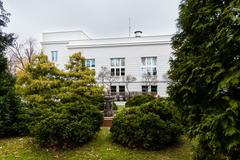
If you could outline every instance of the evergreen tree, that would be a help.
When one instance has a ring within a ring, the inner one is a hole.
[[[182,115],[182,119],[188,134],[191,138],[197,137],[199,144],[194,159],[219,159],[218,153],[233,160],[240,159],[240,68],[240,0],[234,0],[229,1],[225,0],[183,0],[180,6],[180,15],[178,21],[178,26],[179,30],[172,40],[174,58],[170,62],[171,68],[169,72],[169,76],[172,81],[169,87],[169,96],[173,99]]]
[[[19,111],[20,103],[20,102],[15,93],[14,86],[15,82],[15,78],[11,75],[8,69],[8,65],[6,56],[5,52],[7,47],[11,45],[14,39],[12,34],[7,34],[2,32],[2,27],[4,27],[7,25],[5,24],[9,22],[8,16],[9,18],[9,13],[6,12],[3,7],[3,4],[0,0],[0,137],[5,136],[11,136],[16,134],[17,132],[17,115]]]
[[[62,147],[78,145],[88,141],[100,128],[103,118],[103,117],[96,105],[99,105],[102,99],[102,89],[95,85],[94,73],[95,72],[85,67],[84,60],[80,53],[75,53],[70,58],[69,64],[66,65],[67,71],[63,71],[56,68],[54,63],[48,61],[47,55],[42,54],[34,56],[31,62],[24,71],[19,72],[16,86],[18,91],[22,96],[27,105],[26,113],[22,116],[26,127],[27,125],[41,146],[54,147]]]
[[[87,101],[91,104],[96,105],[98,108],[103,102],[103,88],[100,87],[96,85],[95,75],[95,71],[90,69],[89,68],[85,66],[85,59],[81,54],[79,51],[78,53],[74,53],[69,59],[69,63],[66,66],[67,72],[66,70],[65,77],[66,81],[64,89],[62,91],[62,98],[66,99],[66,97],[76,97],[76,99],[81,99],[85,98],[85,101]]]
[[[20,71],[17,75],[18,78],[16,87],[18,91],[23,97],[26,102],[32,105],[36,104],[44,107],[49,108],[49,106],[59,106],[68,103],[76,103],[88,102],[96,105],[100,105],[102,98],[102,88],[98,87],[96,84],[94,76],[95,72],[87,68],[84,63],[85,59],[81,55],[80,53],[74,53],[70,58],[69,62],[66,66],[66,71],[59,70],[52,62],[49,62],[47,56],[43,54],[38,55],[34,56],[32,62],[28,65],[24,71]]]

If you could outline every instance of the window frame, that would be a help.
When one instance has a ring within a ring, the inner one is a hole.
[[[95,70],[96,64],[96,62],[94,58],[86,58],[85,61],[85,67],[87,67],[92,70]],[[89,66],[88,64],[89,61]]]
[[[111,72],[111,76],[117,76],[115,77],[125,76],[125,58],[121,57],[123,58],[110,58],[110,62],[111,70],[110,68]]]
[[[51,51],[51,61],[53,62],[57,62],[58,60],[58,51]]]
[[[157,76],[157,56],[152,56],[150,57],[141,57],[141,69],[143,74],[147,74]]]

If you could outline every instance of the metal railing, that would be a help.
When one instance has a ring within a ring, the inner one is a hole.
[[[151,94],[155,96],[157,93],[155,92],[128,92],[130,93],[126,92],[112,92],[108,94],[111,95],[114,99],[116,101],[125,101],[134,96],[139,95],[147,94]]]

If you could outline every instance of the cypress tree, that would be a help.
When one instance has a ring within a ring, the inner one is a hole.
[[[15,82],[15,78],[10,73],[8,69],[8,65],[5,51],[7,47],[11,45],[14,38],[13,39],[13,34],[7,34],[2,31],[2,28],[6,26],[6,25],[9,21],[9,13],[8,13],[4,10],[2,1],[0,1],[0,137],[7,136],[11,136],[16,134],[17,132],[17,115],[19,111],[20,102],[15,93],[14,86]]]
[[[182,0],[180,7],[180,13],[178,21],[178,33],[172,38],[172,43],[174,51],[174,57],[170,62],[171,68],[169,72],[169,76],[172,81],[168,89],[169,94],[171,98],[175,103],[181,113],[183,122],[189,137],[198,139],[198,150],[196,150],[195,159],[218,159],[222,156],[233,160],[240,159],[240,28],[240,0],[234,0]]]

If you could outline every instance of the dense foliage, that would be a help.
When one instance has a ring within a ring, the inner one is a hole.
[[[90,105],[83,104],[76,107],[74,106],[69,106],[63,110],[63,109],[59,110],[62,112],[57,112],[53,113],[42,120],[33,128],[33,132],[38,142],[42,146],[54,147],[61,148],[74,147],[82,144],[86,142],[94,136],[97,131],[99,131],[101,124],[103,120],[103,117],[95,107]]]
[[[113,140],[118,143],[131,148],[158,149],[165,147],[170,144],[176,143],[181,133],[181,126],[178,122],[169,106],[165,105],[166,103],[158,99],[145,104],[139,107],[130,108],[126,110],[121,111],[113,120],[111,129],[110,129]]]
[[[144,94],[142,95],[137,95],[132,97],[128,99],[125,105],[127,107],[139,106],[143,104],[151,101],[155,99],[157,99],[152,95],[148,94]]]
[[[201,153],[201,157],[196,154],[195,159],[218,159],[220,154],[232,160],[240,159],[240,68],[240,0],[233,0],[229,1],[225,0],[213,1],[215,0],[203,0],[199,1],[191,0],[183,0],[180,6],[180,16],[178,20],[178,24],[179,30],[172,40],[174,58],[170,62],[171,67],[169,76],[172,81],[169,88],[169,94],[171,98],[175,103],[181,113],[182,119],[187,132],[191,138],[196,137],[199,145],[197,152]]]
[[[49,62],[46,55],[42,54],[34,56],[32,62],[28,65],[24,71],[18,73],[18,76],[16,88],[21,95],[26,104],[26,108],[24,114],[22,114],[22,122],[27,126],[40,143],[42,146],[61,147],[69,145],[76,145],[85,142],[90,138],[100,129],[100,125],[102,121],[102,114],[96,109],[101,102],[102,98],[102,88],[95,86],[94,73],[95,72],[85,67],[83,58],[80,53],[75,53],[70,57],[69,64],[66,65],[67,71],[62,71],[55,67],[54,63]],[[78,137],[70,137],[76,135]]]
[[[10,20],[8,18],[9,14],[4,10],[3,5],[1,0],[0,2],[0,137],[9,136],[15,135],[18,134],[17,126],[18,119],[18,115],[20,107],[20,101],[18,97],[16,96],[14,86],[15,82],[15,78],[10,73],[8,69],[8,65],[6,56],[5,52],[6,48],[12,44],[13,40],[14,39],[12,34],[7,34],[2,32],[2,27],[5,27],[7,22]]]

